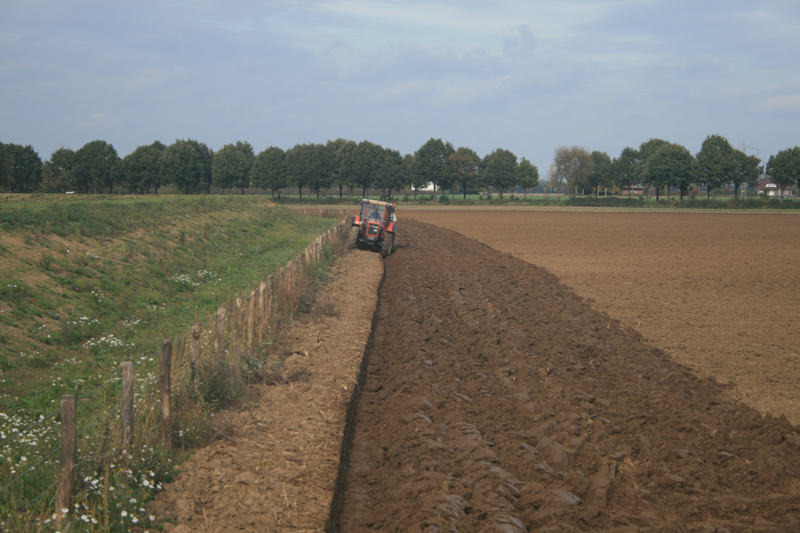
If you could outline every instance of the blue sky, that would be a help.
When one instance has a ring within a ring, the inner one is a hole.
[[[179,138],[196,138],[216,150],[229,142],[249,141],[257,152],[274,145],[287,149],[298,143],[322,143],[338,137],[373,142],[411,154],[431,137],[472,148],[482,156],[500,147],[533,161],[544,175],[558,146],[577,145],[618,156],[622,149],[656,137],[682,144],[695,154],[708,134],[723,134],[736,148],[745,143],[766,162],[770,154],[800,144],[800,1],[724,1],[642,0],[595,1],[413,0],[122,1],[70,0],[1,0],[0,11],[0,142],[33,145],[44,161],[60,146],[75,148],[99,138],[113,144],[121,157],[156,139],[168,144]]]

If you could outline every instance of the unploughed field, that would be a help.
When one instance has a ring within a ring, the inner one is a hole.
[[[404,212],[395,253],[384,261],[386,273],[363,394],[358,407],[341,512],[336,516],[339,531],[797,531],[800,527],[800,435],[786,418],[760,414],[766,410],[797,418],[797,396],[790,389],[799,372],[792,340],[798,312],[791,302],[797,292],[798,220],[795,216],[584,212]],[[492,244],[492,248],[441,227],[446,226]]]

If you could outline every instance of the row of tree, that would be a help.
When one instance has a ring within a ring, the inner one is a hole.
[[[257,154],[248,142],[229,143],[216,152],[196,140],[178,140],[168,146],[158,141],[138,148],[121,159],[112,145],[100,140],[91,141],[76,151],[62,147],[52,153],[50,159],[43,162],[31,146],[0,144],[0,188],[13,192],[47,192],[112,193],[116,192],[143,193],[156,192],[161,186],[172,184],[185,193],[210,192],[212,186],[224,189],[257,187],[274,192],[284,188],[309,189],[318,195],[321,190],[338,188],[341,197],[344,188],[383,189],[388,197],[395,191],[412,188],[416,191],[433,185],[435,189],[458,188],[464,193],[471,187],[493,187],[502,192],[519,185],[527,189],[538,185],[538,168],[525,158],[518,162],[517,156],[508,150],[498,149],[481,159],[471,148],[456,148],[440,139],[430,139],[413,154],[402,155],[397,151],[366,141],[358,143],[340,138],[323,144],[299,144],[288,150],[270,147]]]
[[[501,147],[481,158],[472,149],[431,138],[414,153],[403,156],[397,151],[367,141],[357,142],[340,138],[323,144],[299,144],[287,150],[272,146],[257,154],[248,142],[231,143],[214,152],[203,143],[192,139],[178,140],[168,146],[158,141],[138,148],[121,159],[112,145],[100,140],[91,141],[76,151],[62,147],[52,153],[49,160],[43,162],[31,146],[0,143],[0,190],[23,192],[148,193],[170,184],[187,193],[210,192],[212,186],[229,190],[256,187],[275,192],[284,188],[307,189],[319,195],[320,191],[337,188],[341,197],[344,188],[381,189],[388,198],[396,191],[407,189],[420,190],[433,185],[434,190],[459,190],[464,195],[471,189],[496,190],[502,198],[504,191],[527,191],[539,185],[539,172],[535,164]],[[604,152],[590,151],[578,146],[557,148],[544,189],[554,191],[564,187],[572,197],[580,190],[620,189],[629,191],[639,183],[656,191],[678,189],[681,198],[696,183],[710,191],[724,185],[733,185],[736,196],[743,184],[754,186],[764,170],[760,160],[734,148],[721,135],[709,135],[696,156],[680,145],[659,139],[649,139],[637,149],[626,147],[616,159]],[[800,146],[771,156],[766,170],[781,190],[800,180]]]
[[[623,149],[619,157],[612,159],[606,152],[590,151],[577,146],[556,148],[554,163],[550,166],[548,187],[563,183],[570,196],[574,196],[578,190],[593,190],[596,196],[601,189],[618,187],[629,192],[637,185],[655,190],[657,200],[661,190],[669,191],[673,188],[677,189],[681,199],[696,184],[705,187],[709,198],[711,190],[732,184],[736,198],[742,185],[756,187],[759,178],[764,174],[764,167],[760,159],[735,148],[723,136],[715,134],[707,137],[702,144],[700,151],[695,155],[683,146],[660,139],[651,139],[641,144],[638,149],[627,147]],[[794,147],[779,152],[768,160],[766,171],[779,189],[782,197],[786,187],[796,183],[800,184],[800,147]]]

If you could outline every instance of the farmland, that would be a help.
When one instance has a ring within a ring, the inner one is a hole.
[[[800,351],[797,347],[797,329],[800,324],[800,306],[796,305],[800,289],[800,217],[793,215],[741,213],[570,211],[527,210],[523,211],[462,210],[408,210],[402,215],[446,227],[548,270],[592,305],[633,328],[680,363],[694,370],[698,375],[734,385],[732,393],[761,412],[786,415],[793,424],[800,424],[800,391],[796,386],[800,372]]]
[[[749,403],[778,406],[778,397],[770,390],[742,389],[703,377],[729,366],[715,348],[724,329],[712,330],[716,321],[755,320],[757,315],[792,313],[785,300],[757,297],[758,285],[742,299],[725,299],[724,283],[742,283],[742,275],[717,283],[736,270],[729,262],[741,262],[741,227],[735,218],[696,216],[687,220],[638,214],[632,221],[617,213],[521,213],[499,211],[482,213],[407,213],[396,253],[386,260],[386,275],[363,394],[357,412],[340,531],[788,531],[800,527],[800,434],[785,418],[765,415],[735,398],[745,392]],[[657,347],[672,334],[691,326],[675,346],[700,355],[691,369]],[[759,360],[780,354],[780,341],[765,341],[760,330],[733,338],[752,354],[772,343],[776,352],[763,351]],[[757,246],[743,257],[755,269],[781,264],[779,251],[771,254]],[[478,236],[502,250],[528,254],[529,263],[441,227],[445,225]],[[769,376],[796,379],[797,368],[786,364],[787,353]],[[560,279],[541,267],[537,256],[564,270]],[[767,372],[767,366],[732,367],[741,375]],[[626,291],[634,293],[617,303],[620,320],[613,317],[614,294]],[[702,233],[711,251],[704,256],[693,234]],[[775,217],[753,224],[792,224],[794,219]],[[662,336],[652,324],[643,336],[648,320],[666,320]],[[679,308],[678,318],[658,308],[663,302]],[[787,280],[789,263],[776,276]],[[756,387],[760,378],[741,382]],[[730,232],[731,241],[714,242]],[[629,304],[634,315],[621,315]],[[439,227],[412,218],[433,220]]]

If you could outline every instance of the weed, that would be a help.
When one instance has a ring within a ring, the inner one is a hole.
[[[52,269],[53,263],[53,256],[48,253],[43,253],[38,264],[38,265],[42,270],[49,271]]]

